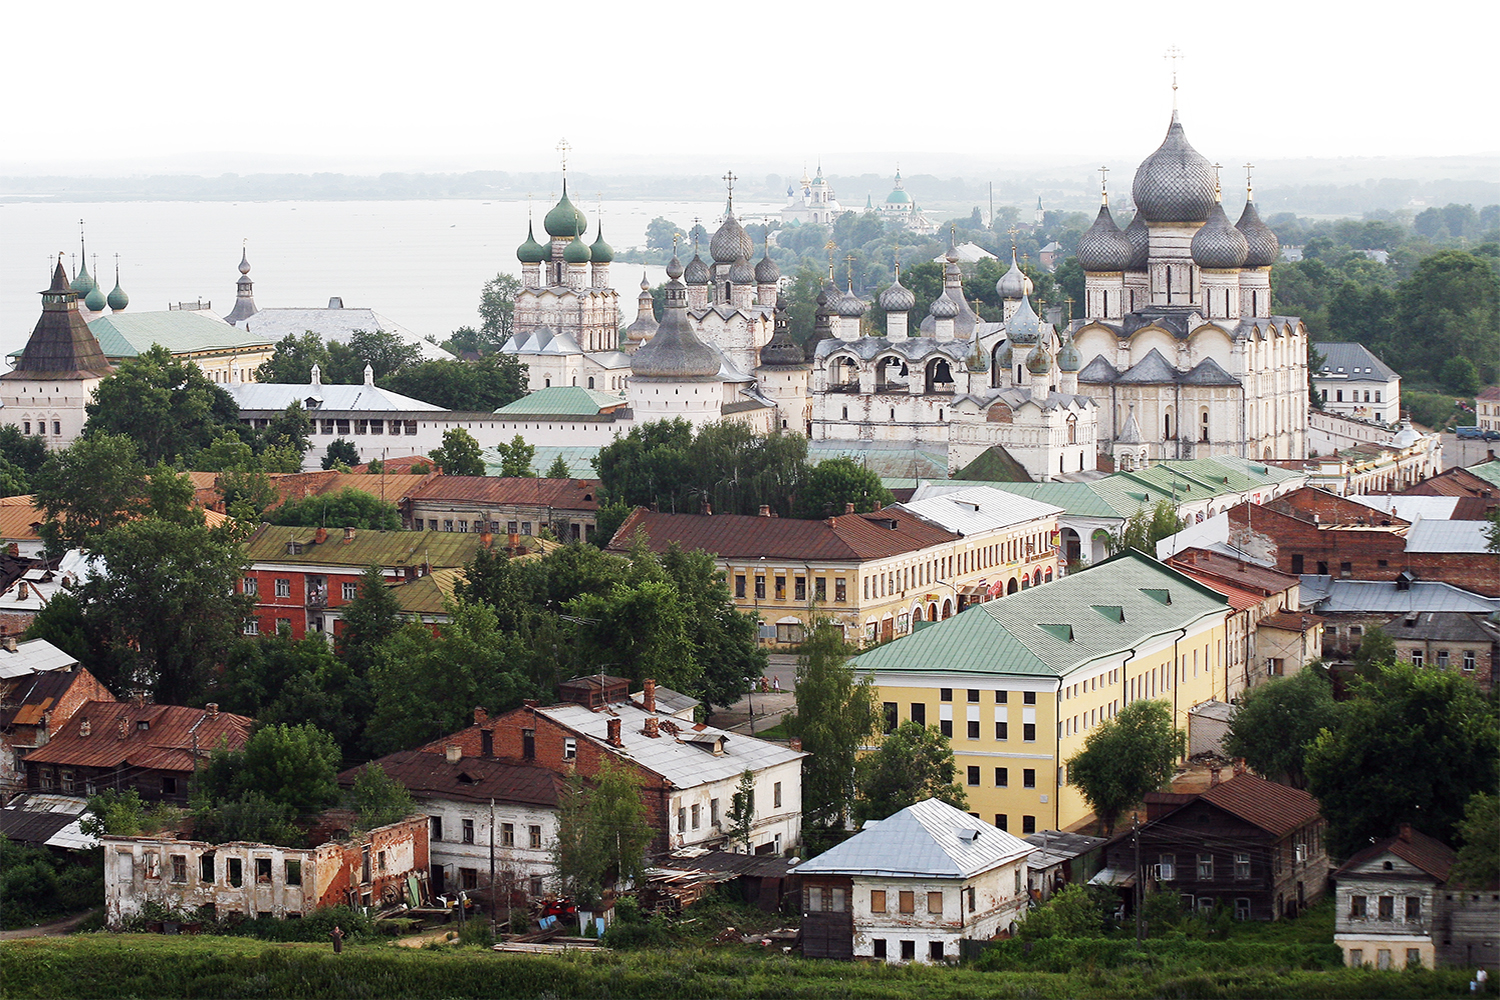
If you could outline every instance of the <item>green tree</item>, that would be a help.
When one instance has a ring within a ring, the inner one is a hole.
[[[1396,294],[1396,367],[1437,373],[1449,357],[1467,357],[1480,367],[1480,379],[1488,384],[1500,377],[1500,275],[1490,260],[1459,250],[1442,250],[1422,260],[1411,277],[1399,284]]]
[[[735,607],[726,579],[711,555],[702,551],[684,551],[674,544],[657,558],[662,569],[676,588],[680,605],[685,612],[684,629],[698,667],[698,683],[687,690],[711,710],[715,705],[727,709],[749,691],[753,679],[764,676],[768,663],[766,650],[758,645],[758,619],[752,614],[743,613]]]
[[[655,217],[648,223],[645,233],[645,244],[648,249],[668,251],[674,248],[674,238],[685,241],[687,236],[679,227],[663,217]]]
[[[1091,730],[1080,750],[1066,762],[1068,781],[1077,786],[1099,818],[1107,835],[1111,832],[1120,813],[1166,783],[1186,749],[1186,735],[1174,727],[1170,707],[1162,701],[1142,699],[1126,706],[1116,716]]]
[[[1473,396],[1484,387],[1479,370],[1471,360],[1461,355],[1455,355],[1444,361],[1441,368],[1439,378],[1446,389],[1461,396]]]
[[[742,844],[745,854],[752,853],[752,835],[755,812],[755,775],[748,767],[742,773],[731,800],[726,816],[729,822],[729,828],[726,832],[730,842]]]
[[[1495,706],[1468,677],[1449,671],[1419,669],[1405,663],[1383,666],[1374,679],[1355,678],[1352,697],[1342,705],[1338,728],[1325,730],[1310,744],[1305,765],[1309,791],[1317,798],[1330,825],[1331,854],[1346,857],[1372,837],[1386,837],[1405,821],[1444,841],[1452,842],[1472,794],[1493,791],[1500,780],[1500,727]]]
[[[909,719],[884,736],[876,750],[861,760],[858,767],[859,798],[856,804],[857,820],[883,819],[911,805],[929,798],[936,798],[961,810],[968,810],[965,789],[955,781],[956,767],[949,740],[937,729]]]
[[[554,479],[572,479],[570,467],[560,453],[554,460],[545,473],[545,478]]]
[[[146,491],[146,468],[140,460],[134,441],[128,435],[100,433],[77,439],[65,449],[52,453],[34,478],[36,503],[46,515],[43,532],[49,548],[60,552],[73,547],[87,547],[96,537],[141,515]]]
[[[1104,932],[1104,911],[1085,885],[1071,884],[1058,891],[1042,906],[1030,912],[1020,925],[1018,935],[1024,942],[1049,938],[1080,939],[1102,937]]]
[[[378,656],[378,648],[403,625],[403,617],[399,602],[387,583],[382,568],[371,564],[361,575],[355,599],[344,605],[340,615],[345,627],[337,639],[337,652],[355,671],[362,678]]]
[[[360,464],[360,455],[356,445],[344,438],[338,438],[328,444],[324,457],[321,462],[321,466],[325,471],[341,465],[351,468],[356,465]]]
[[[318,364],[326,381],[333,381],[330,374],[330,361],[328,349],[320,335],[309,330],[300,336],[288,334],[278,342],[272,355],[255,370],[256,382],[267,384],[284,384],[307,385],[311,383],[311,367]]]
[[[1463,821],[1458,829],[1462,843],[1449,880],[1454,884],[1478,888],[1493,886],[1500,877],[1500,797],[1490,792],[1480,791],[1472,795],[1466,804]]]
[[[703,667],[695,658],[688,625],[688,605],[672,582],[663,578],[659,568],[650,578],[616,583],[606,595],[582,595],[565,605],[567,614],[578,620],[577,641],[586,659],[612,663],[611,671],[638,684],[645,678],[653,678],[669,688],[691,692],[699,687]]]
[[[241,752],[231,755],[234,789],[240,792],[259,792],[272,801],[284,804],[300,817],[312,817],[334,803],[340,798],[336,778],[342,757],[333,735],[310,725],[280,725],[261,726],[250,738]]]
[[[803,762],[803,813],[808,822],[841,829],[853,805],[855,768],[859,749],[877,731],[881,720],[872,676],[857,677],[849,660],[854,650],[846,644],[840,626],[824,621],[814,623],[799,655],[796,688],[796,710],[784,719],[789,735],[801,738],[803,748],[809,755]]]
[[[194,511],[199,522],[176,522],[148,516],[110,529],[94,538],[95,571],[78,590],[80,603],[93,628],[106,635],[114,668],[99,678],[118,692],[136,688],[152,692],[159,703],[184,704],[199,696],[239,637],[241,623],[253,608],[253,599],[237,592],[246,565],[233,526],[213,530],[203,526],[201,511]]]
[[[1384,630],[1378,626],[1368,629],[1354,655],[1353,662],[1358,673],[1373,680],[1378,675],[1380,668],[1396,663],[1398,659],[1394,642]]]
[[[324,372],[324,381],[340,384],[359,384],[364,381],[366,365],[372,369],[373,378],[378,381],[403,368],[422,361],[422,348],[397,334],[381,330],[372,331],[356,330],[351,334],[347,343],[332,341],[327,344],[329,360]]]
[[[451,410],[478,412],[491,412],[525,395],[527,383],[526,366],[514,355],[491,353],[476,361],[446,360],[428,360],[408,365],[380,379],[378,384],[383,388]]]
[[[1182,530],[1187,526],[1187,521],[1178,515],[1176,506],[1172,501],[1163,499],[1148,511],[1144,506],[1129,517],[1117,532],[1111,535],[1108,545],[1111,555],[1133,548],[1154,559],[1156,555],[1156,543]]]
[[[299,500],[289,500],[265,513],[265,518],[269,523],[279,525],[317,527],[351,527],[363,529],[393,531],[401,529],[401,517],[395,505],[361,489],[346,487],[334,493],[307,496]]]
[[[497,714],[519,706],[524,698],[538,694],[522,669],[525,659],[516,637],[499,632],[496,612],[482,604],[457,601],[448,607],[449,621],[440,626],[436,637],[429,626],[414,622],[397,630],[380,644],[368,674],[374,702],[367,729],[367,743],[378,754],[422,744],[464,727],[474,706],[482,705]]]
[[[359,813],[362,825],[368,829],[396,822],[413,813],[418,811],[415,801],[405,787],[387,774],[380,763],[374,762],[363,768],[356,778],[347,796],[349,806]]]
[[[1272,679],[1246,692],[1232,721],[1224,745],[1227,754],[1243,758],[1252,769],[1269,778],[1299,788],[1306,787],[1304,760],[1307,746],[1322,729],[1336,725],[1337,713],[1331,684],[1320,665],[1310,665],[1290,677]]]
[[[124,434],[132,439],[142,460],[149,465],[163,462],[188,461],[225,429],[238,424],[238,407],[231,396],[212,381],[193,362],[173,357],[166,348],[154,344],[150,349],[121,363],[113,374],[101,381],[85,411],[89,414],[84,434]]]
[[[606,759],[590,788],[575,771],[566,780],[559,805],[557,838],[552,847],[554,871],[565,892],[581,908],[592,908],[601,900],[603,891],[621,880],[637,878],[644,870],[645,851],[653,836],[640,795],[641,781],[625,764],[618,764]]]
[[[444,475],[459,476],[485,476],[485,464],[479,443],[463,428],[452,428],[444,432],[442,445],[430,452],[430,456],[437,465],[441,467]]]
[[[842,514],[851,502],[857,512],[865,513],[894,502],[894,497],[883,485],[878,474],[846,457],[823,460],[809,469],[797,493],[793,515],[800,518],[819,519]]]
[[[314,633],[295,641],[286,629],[276,633],[243,640],[232,647],[212,692],[224,710],[258,719],[261,724],[310,723],[334,735],[346,757],[353,758],[363,747],[365,722],[370,718],[373,702],[367,679],[337,657],[322,634]]]
[[[535,447],[528,444],[521,435],[517,434],[509,444],[501,443],[495,447],[500,457],[500,477],[535,478],[535,472],[532,466],[536,451]]]
[[[19,467],[27,477],[35,476],[41,469],[49,454],[45,440],[37,436],[22,434],[21,429],[12,423],[0,427],[0,455],[13,465]]]
[[[483,353],[492,353],[505,343],[514,332],[514,319],[515,297],[523,289],[520,281],[512,275],[501,272],[485,283],[482,291],[479,312],[481,323],[480,329],[482,349],[487,348]]]

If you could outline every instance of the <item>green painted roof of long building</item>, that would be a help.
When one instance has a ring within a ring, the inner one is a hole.
[[[98,317],[87,324],[108,357],[136,357],[157,343],[175,354],[241,349],[272,343],[265,336],[251,333],[198,312],[173,310],[154,312],[121,312]]]
[[[262,524],[245,544],[246,556],[251,563],[280,563],[345,566],[362,568],[374,565],[391,568],[426,565],[434,569],[466,566],[483,543],[483,534],[433,531],[381,531],[366,529],[355,530],[353,538],[346,541],[342,527],[329,527],[325,542],[315,543],[317,528]],[[300,543],[300,551],[289,551],[291,542]]]
[[[1065,676],[1079,667],[1104,657],[1137,648],[1155,636],[1168,634],[1228,608],[1226,600],[1214,591],[1140,553],[1128,551],[1064,579],[979,605],[855,658],[856,669],[884,674],[953,674]]]
[[[628,401],[620,395],[576,386],[559,386],[538,389],[496,410],[496,414],[504,416],[536,415],[549,416],[592,416],[604,411],[627,405]]]

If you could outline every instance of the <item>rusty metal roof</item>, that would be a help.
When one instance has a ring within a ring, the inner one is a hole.
[[[727,559],[786,559],[816,561],[862,561],[894,556],[957,540],[960,536],[932,525],[902,509],[890,508],[865,514],[847,514],[823,520],[811,520],[733,515],[700,515],[657,513],[638,507],[624,522],[610,543],[610,550],[627,551],[637,530],[644,532],[653,551],[664,552],[674,543],[686,550],[705,550]]]
[[[1201,794],[1200,798],[1278,837],[1282,837],[1318,818],[1320,805],[1308,792],[1271,782],[1245,772],[1212,787]]]
[[[580,479],[555,479],[526,477],[436,476],[409,495],[412,501],[453,501],[480,504],[512,504],[575,510],[596,510],[598,506],[596,497],[600,484],[598,480]]]
[[[178,706],[86,701],[63,728],[53,733],[47,744],[27,754],[27,762],[114,769],[127,764],[133,767],[188,772],[194,770],[194,747],[203,756],[223,743],[229,750],[240,750],[248,740],[255,720],[219,711],[212,718],[207,710]],[[89,735],[83,735],[85,720]]]
[[[1400,495],[1451,496],[1460,497],[1481,497],[1494,494],[1495,484],[1464,468],[1456,467],[1430,477],[1400,492]]]
[[[268,478],[277,490],[282,503],[308,497],[338,493],[347,487],[395,503],[417,490],[429,478],[437,478],[435,473],[419,474],[395,474],[373,475],[365,473],[344,473],[332,470],[299,473],[273,474]]]
[[[1178,563],[1173,560],[1167,560],[1168,565],[1205,586],[1225,596],[1231,606],[1238,610],[1244,610],[1257,606],[1265,599],[1264,595],[1246,590],[1228,583],[1216,575],[1194,571],[1190,566]]]
[[[1168,562],[1176,568],[1185,572],[1192,571],[1199,574],[1216,576],[1227,583],[1245,590],[1259,590],[1266,596],[1283,592],[1299,583],[1299,577],[1202,548],[1189,548],[1176,553]]]
[[[371,762],[380,765],[388,776],[403,785],[415,798],[440,798],[474,802],[487,802],[492,798],[497,802],[520,803],[555,808],[565,781],[564,776],[545,768],[499,758],[465,756],[450,764],[443,752],[408,750],[398,752]],[[370,764],[347,769],[338,776],[339,784],[350,787],[362,771]]]
[[[44,715],[55,707],[67,693],[73,684],[85,677],[93,678],[88,672],[79,667],[73,670],[44,670],[0,681],[0,729],[21,725],[38,725],[42,723]],[[66,719],[54,719],[54,727],[65,723]]]
[[[1407,827],[1398,835],[1378,842],[1353,855],[1332,874],[1335,879],[1342,875],[1356,874],[1364,865],[1386,853],[1391,853],[1432,876],[1440,883],[1445,882],[1457,857],[1452,848],[1434,838]]]

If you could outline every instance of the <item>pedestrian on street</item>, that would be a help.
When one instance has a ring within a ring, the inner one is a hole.
[[[779,675],[773,677],[773,689],[775,693],[780,693],[780,684]]]
[[[339,926],[336,924],[330,934],[333,944],[333,949],[335,954],[341,953],[342,947],[342,942],[345,935]]]

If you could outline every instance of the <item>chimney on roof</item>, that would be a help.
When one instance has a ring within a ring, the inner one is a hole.
[[[508,533],[507,548],[508,554],[514,556],[520,548],[520,535],[515,532]]]
[[[646,737],[654,739],[659,737],[659,721],[654,715],[645,719],[644,734]]]
[[[844,510],[844,514],[849,515],[855,513],[855,505],[851,502],[846,502]]]
[[[656,681],[652,678],[646,678],[643,682],[643,707],[645,711],[654,713],[656,710]]]
[[[323,544],[327,541],[328,535],[325,527],[320,526],[317,529],[314,536],[314,544]]]
[[[489,549],[493,547],[493,534],[487,530],[481,533],[481,544],[484,548]]]
[[[18,589],[18,599],[23,601],[28,598],[28,583],[23,580],[19,582]]]
[[[122,714],[117,721],[117,740],[125,740],[127,733],[127,725],[125,716]]]
[[[219,714],[219,704],[211,702],[206,705],[207,718],[211,720],[217,719]]]
[[[609,745],[617,748],[622,746],[621,729],[622,723],[618,717],[607,719],[607,741]]]
[[[879,511],[883,509],[883,503],[878,499],[874,501],[874,510]]]
[[[0,639],[0,647],[9,652],[16,652],[18,647],[17,637],[14,635],[6,635]]]
[[[445,758],[449,764],[456,764],[462,759],[462,750],[460,746],[456,744],[450,744],[445,747]]]
[[[356,532],[354,527],[350,526],[346,526],[344,529],[344,536],[343,540],[346,545],[353,540],[354,540]]]
[[[80,724],[79,733],[80,737],[87,737],[91,735],[91,727],[90,720],[86,717],[82,717]]]
[[[1222,768],[1217,765],[1215,765],[1210,768],[1210,782],[1211,786],[1217,785],[1221,783],[1221,774]]]
[[[700,504],[700,515],[707,516],[711,516],[713,512],[710,501],[703,499]]]
[[[488,714],[484,707],[480,706],[473,709],[473,721],[475,726],[483,726],[487,724],[488,720]]]
[[[1246,763],[1243,757],[1234,758],[1233,765],[1234,776],[1239,776],[1246,773]]]
[[[759,512],[758,516],[768,518],[770,517],[770,506],[767,504],[761,504],[759,507]]]
[[[145,691],[137,689],[131,693],[131,703],[138,708],[143,708],[146,703]]]
[[[1403,823],[1399,825],[1399,840],[1406,842],[1411,842],[1412,838],[1412,828],[1410,823]]]
[[[791,750],[798,752],[802,751],[802,741],[800,737],[792,737],[789,741],[789,746]]]
[[[534,710],[539,707],[539,701],[536,699],[523,699],[523,706],[529,709]]]

